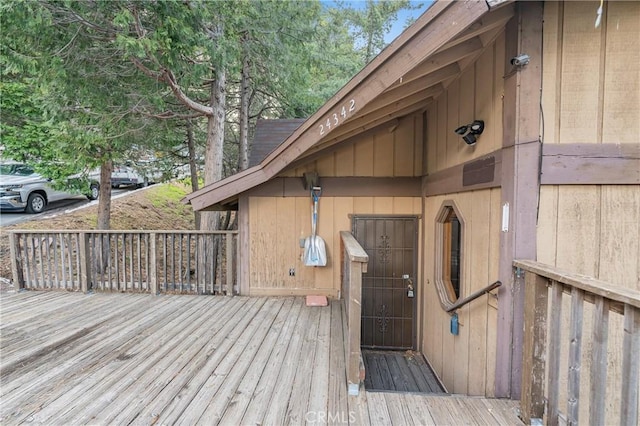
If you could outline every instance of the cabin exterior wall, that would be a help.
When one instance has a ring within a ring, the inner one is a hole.
[[[348,143],[339,145],[336,149],[291,167],[278,176],[296,184],[295,178],[299,178],[299,188],[292,190],[283,189],[277,196],[270,196],[259,189],[248,194],[247,200],[248,214],[248,261],[249,295],[323,294],[334,297],[339,297],[341,284],[340,241],[340,231],[351,231],[351,215],[404,215],[419,216],[422,212],[422,202],[418,188],[416,196],[390,196],[389,190],[384,196],[362,196],[363,188],[353,188],[353,196],[321,196],[319,201],[318,224],[317,234],[324,239],[329,263],[324,267],[313,267],[305,266],[302,259],[303,249],[301,242],[311,234],[311,217],[312,201],[310,196],[303,196],[302,177],[305,172],[318,172],[325,195],[335,189],[330,186],[341,185],[340,178],[360,177],[367,178],[403,178],[421,176],[423,172],[422,134],[423,122],[421,113],[400,119],[396,126],[361,136]],[[375,188],[368,188],[367,192],[381,192]],[[294,269],[295,276],[289,274],[290,269]]]
[[[342,144],[334,150],[324,155],[304,162],[300,165],[294,166],[279,175],[285,177],[300,177],[306,172],[316,171],[321,177],[418,177],[423,175],[423,146],[422,142],[423,124],[422,114],[413,114],[401,119],[395,124],[374,133],[362,135],[348,142]]]
[[[436,218],[444,201],[454,201],[464,222],[464,239],[462,243],[462,274],[461,297],[468,295],[498,280],[500,251],[501,191],[499,187],[477,190],[463,189],[462,169],[456,173],[459,188],[455,192],[435,195],[425,193],[424,225],[425,229],[423,262],[425,289],[423,303],[422,350],[448,390],[455,393],[494,396],[496,357],[496,327],[498,311],[497,298],[493,295],[485,295],[458,310],[459,336],[450,333],[451,315],[442,309],[435,285],[435,253],[443,248],[435,246]],[[502,104],[505,51],[505,37],[503,33],[468,67],[426,111],[426,134],[425,143],[427,176],[441,174],[458,166],[500,151],[502,144]],[[468,147],[454,129],[475,120],[485,120],[485,129],[475,145]]]
[[[334,297],[339,297],[341,288],[340,231],[351,231],[351,214],[372,215],[408,215],[419,216],[422,211],[421,197],[321,197],[319,203],[318,222],[317,233],[325,242],[328,260],[326,267],[313,267],[305,266],[302,259],[303,249],[300,244],[311,232],[311,211],[312,205],[310,197],[249,197],[249,227],[250,255],[249,259],[250,295],[292,295],[322,294]],[[289,276],[290,267],[295,269],[295,276]]]
[[[581,162],[581,169],[572,172],[594,184],[545,184],[544,175],[540,193],[537,235],[537,260],[572,272],[593,277],[624,287],[640,290],[640,119],[640,26],[640,2],[604,2],[603,18],[599,28],[594,28],[595,12],[600,2],[546,2],[544,16],[544,63],[542,101],[543,120],[542,147],[568,148],[566,158],[572,156]],[[623,372],[618,368],[611,371],[607,378],[606,418],[613,419],[620,408],[619,391]],[[583,335],[582,363],[586,372],[590,366],[592,310],[584,312],[585,324]],[[622,333],[609,333],[608,362],[612,367],[622,364]],[[580,159],[580,151],[588,149],[612,153],[624,151],[620,156],[602,155],[604,168],[586,158]],[[611,314],[610,329],[622,331],[622,315]],[[589,395],[589,378],[581,381],[581,395]],[[588,418],[588,404],[581,404],[581,418]],[[568,305],[563,311],[564,321],[568,323]],[[569,147],[583,144],[580,149],[571,151]],[[567,354],[563,354],[561,365],[565,367]],[[566,386],[561,382],[561,392],[566,392]]]

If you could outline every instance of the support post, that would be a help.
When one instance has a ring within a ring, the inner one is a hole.
[[[10,243],[10,251],[11,263],[12,275],[14,283],[17,287],[21,290],[25,288],[25,284],[23,275],[23,271],[21,258],[21,254],[19,245],[20,239],[20,235],[10,231],[9,237]]]
[[[524,336],[521,401],[521,414],[525,424],[531,424],[531,419],[543,419],[545,404],[545,382],[546,340],[548,297],[547,280],[543,277],[528,271],[525,276],[525,305],[529,308],[525,309],[524,322]]]

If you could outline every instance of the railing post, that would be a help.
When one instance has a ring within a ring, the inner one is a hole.
[[[368,255],[349,232],[341,231],[344,261],[343,282],[343,294],[345,298],[346,315],[348,328],[345,351],[346,359],[346,369],[348,385],[348,394],[353,395],[358,395],[361,381],[361,352],[360,348],[361,338],[362,281],[362,274],[367,272]]]
[[[625,374],[622,380],[621,405],[620,425],[637,425],[639,413],[638,400],[638,396],[640,385],[640,359],[638,355],[640,352],[640,309],[625,303],[624,308],[624,327],[623,350],[623,361],[622,370]]]
[[[85,232],[79,232],[79,252],[80,274],[80,287],[82,292],[87,293],[89,289],[89,284],[91,272],[91,265],[90,246],[89,241],[90,237],[89,233]]]
[[[350,285],[349,294],[348,324],[349,334],[348,344],[349,356],[347,360],[348,364],[347,376],[348,380],[348,391],[350,395],[357,395],[359,391],[360,381],[360,365],[361,351],[360,347],[361,339],[361,306],[362,292],[361,288],[362,284],[362,264],[358,262],[354,262],[350,261],[349,274],[349,281]]]
[[[234,260],[233,251],[233,234],[228,232],[225,234],[226,240],[226,274],[227,296],[233,296],[233,258]]]
[[[150,261],[149,270],[149,284],[151,293],[155,295],[159,294],[158,288],[157,269],[157,252],[156,237],[156,233],[150,233],[149,238]]]
[[[14,232],[10,232],[9,236],[10,244],[11,267],[14,284],[17,285],[18,289],[25,289],[25,284],[24,280],[22,263],[20,255],[20,251],[19,246],[20,236],[15,234]]]
[[[545,404],[545,368],[548,290],[546,286],[547,280],[533,273],[527,272],[525,276],[525,304],[526,308],[524,314],[524,337],[521,396],[521,413],[525,424],[530,424],[532,419],[543,419]]]

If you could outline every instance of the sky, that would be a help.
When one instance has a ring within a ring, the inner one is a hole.
[[[407,19],[410,18],[416,19],[425,12],[434,0],[410,0],[411,4],[416,6],[420,5],[419,9],[411,10],[402,10],[398,15],[397,20],[393,23],[392,27],[385,37],[385,41],[388,45],[392,41],[404,30]],[[364,8],[366,5],[366,0],[348,0],[343,3],[354,8]],[[326,3],[330,5],[335,2],[332,0],[322,0],[322,3]]]
[[[387,44],[394,40],[404,29],[407,18],[412,18],[416,19],[424,13],[433,2],[432,0],[417,1],[411,0],[410,3],[415,5],[423,4],[420,8],[416,10],[402,10],[398,15],[398,19],[394,23],[389,33],[386,35],[385,40]],[[364,8],[365,1],[353,1],[349,3],[356,5],[360,2]]]

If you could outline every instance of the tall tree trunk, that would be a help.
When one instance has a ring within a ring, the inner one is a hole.
[[[189,168],[190,172],[192,192],[199,190],[198,173],[196,160],[195,143],[193,133],[193,124],[191,120],[187,118],[186,122],[187,136],[187,143],[189,159]],[[201,215],[199,211],[195,210],[194,211],[195,229],[198,230],[201,228]]]
[[[100,172],[100,183],[99,196],[97,220],[97,230],[110,230],[110,218],[111,196],[112,191],[111,182],[111,176],[113,169],[113,163],[109,160],[101,165]]]
[[[226,71],[221,67],[216,70],[215,80],[212,84],[211,89],[211,106],[214,112],[208,119],[207,144],[205,156],[205,186],[221,180],[222,176],[225,121],[226,93]],[[201,229],[210,231],[218,229],[218,219],[219,215],[215,212],[202,212]]]
[[[112,188],[111,183],[111,177],[113,169],[113,162],[110,160],[101,165],[100,172],[100,183],[97,222],[97,230],[110,230],[110,215]],[[94,260],[93,269],[99,273],[104,273],[107,267],[110,253],[110,239],[104,235],[100,235],[98,240],[100,244],[95,248],[97,251],[96,256],[93,257]]]
[[[240,130],[238,167],[240,171],[247,169],[249,164],[249,139],[248,135],[249,125],[249,99],[250,95],[249,66],[249,58],[246,46],[246,40],[243,40],[244,42],[243,46],[245,51],[244,55],[241,80]]]

